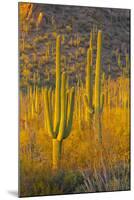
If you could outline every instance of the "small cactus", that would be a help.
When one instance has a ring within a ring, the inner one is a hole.
[[[40,24],[41,24],[43,18],[43,14],[44,13],[40,12],[37,19],[37,24],[36,25],[38,30]]]

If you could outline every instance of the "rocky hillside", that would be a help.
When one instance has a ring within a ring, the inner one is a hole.
[[[83,49],[83,54],[77,56],[77,62],[81,64],[82,71],[82,76],[84,76],[84,70],[86,59],[86,51],[89,45],[90,33],[93,29],[97,36],[97,30],[100,29],[103,31],[103,55],[102,64],[104,69],[107,74],[109,64],[111,67],[111,71],[113,76],[117,75],[120,73],[118,65],[118,60],[117,55],[121,55],[121,64],[125,66],[125,59],[127,52],[129,55],[130,43],[130,10],[126,9],[99,8],[91,7],[70,6],[58,5],[36,4],[27,4],[27,8],[25,8],[25,12],[20,12],[21,16],[20,17],[20,63],[22,67],[29,63],[33,66],[29,70],[34,70],[35,63],[38,67],[38,68],[43,78],[44,68],[49,67],[53,68],[55,60],[54,56],[51,56],[47,63],[41,61],[48,45],[48,43],[54,47],[55,47],[55,35],[59,33],[64,36],[64,41],[62,47],[63,61],[64,57],[69,58],[70,55],[72,59],[66,59],[66,65],[71,68],[72,65],[75,65],[76,61],[76,56],[74,59],[73,55],[78,47],[69,44],[71,38],[75,40],[76,36],[80,38],[79,48]],[[34,52],[36,56],[35,61],[33,57]],[[94,48],[94,58],[96,53]],[[25,43],[25,47],[23,46],[23,42]],[[22,19],[22,13],[24,14]],[[96,42],[94,41],[94,47]],[[62,65],[64,66],[64,60]]]

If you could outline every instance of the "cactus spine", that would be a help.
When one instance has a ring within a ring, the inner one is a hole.
[[[52,136],[53,140],[53,169],[58,169],[61,157],[61,153],[62,141],[68,137],[71,131],[72,125],[73,116],[74,104],[74,88],[72,87],[71,89],[67,90],[67,76],[65,72],[61,73],[60,56],[60,36],[57,36],[56,43],[56,79],[55,98],[55,106],[54,121],[54,125],[51,116],[50,109],[51,111],[50,106],[49,91],[46,87],[45,92],[45,97],[44,95],[45,102],[46,116],[48,131],[51,136]]]

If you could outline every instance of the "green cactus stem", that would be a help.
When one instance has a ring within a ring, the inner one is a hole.
[[[104,96],[105,95],[101,94],[101,75],[102,71],[101,66],[101,61],[102,45],[102,32],[100,31],[98,31],[97,44],[97,48],[96,65],[95,82],[95,104],[94,106],[96,126],[98,134],[99,142],[102,143],[102,139],[101,126],[100,114],[102,113],[104,102]]]
[[[102,32],[100,31],[98,32],[97,45],[97,53],[96,62],[96,66],[95,81],[95,113],[98,114],[99,114],[100,110],[100,102],[101,86],[101,59],[102,43]]]
[[[93,112],[93,107],[92,103],[93,95],[93,91],[92,76],[92,66],[91,64],[92,60],[91,56],[92,58],[92,50],[90,47],[87,51],[87,58],[86,73],[86,94],[84,96],[84,100],[87,112],[86,110],[86,119],[89,123],[89,126],[91,126],[91,115]]]

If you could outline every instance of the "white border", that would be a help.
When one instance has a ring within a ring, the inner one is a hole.
[[[18,59],[18,9],[17,0],[11,0],[7,1],[3,0],[0,4],[0,200],[11,200],[16,198],[15,193],[17,191],[18,171],[18,144],[17,140],[18,136],[18,97],[18,63],[17,65]],[[131,24],[134,25],[134,6],[132,0],[93,0],[62,0],[46,0],[48,1],[42,0],[34,0],[29,2],[52,3],[56,4],[77,5],[91,6],[102,7],[123,8],[127,8],[132,9],[131,14]],[[132,191],[125,192],[101,193],[74,195],[58,196],[42,197],[39,198],[45,199],[73,199],[82,200],[80,199],[88,200],[89,198],[92,200],[98,200],[102,199],[106,200],[117,199],[133,199],[132,197],[134,193],[134,170],[134,166],[133,155],[132,157]],[[131,28],[132,32],[131,43],[131,49],[132,65],[131,69],[132,101],[132,119],[134,119],[133,115],[134,111],[134,91],[133,78],[134,70],[133,66],[134,62],[133,55],[134,49],[133,32],[134,30],[132,25]],[[132,156],[134,153],[133,146],[134,140],[133,134],[134,130],[134,123],[133,121],[131,130],[132,144]],[[40,199],[36,197],[33,199]],[[22,2],[27,2],[25,0]]]

